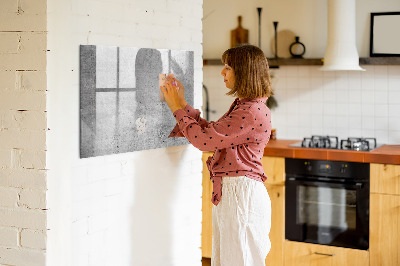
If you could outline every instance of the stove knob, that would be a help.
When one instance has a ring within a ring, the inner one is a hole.
[[[342,164],[340,171],[341,174],[344,174],[345,173],[347,168],[347,164]]]
[[[310,172],[312,169],[311,163],[310,162],[306,162],[305,166],[306,164],[306,170]]]

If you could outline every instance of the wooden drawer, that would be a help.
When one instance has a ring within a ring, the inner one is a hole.
[[[369,265],[369,252],[367,251],[352,249],[328,246],[296,242],[285,240],[285,249],[284,253],[285,261],[284,266],[319,266],[321,265],[326,266],[364,266]]]

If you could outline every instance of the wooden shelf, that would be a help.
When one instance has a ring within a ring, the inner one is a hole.
[[[323,65],[323,58],[279,58],[277,59],[273,58],[269,58],[268,60],[270,68],[276,68],[280,66],[299,65]],[[359,59],[360,65],[400,65],[400,57],[368,57]],[[207,66],[218,65],[222,65],[221,59],[203,59],[203,66],[209,65]]]
[[[279,58],[277,59],[273,58],[269,58],[268,60],[270,67],[278,67],[282,65],[323,65],[322,59],[320,58]]]
[[[360,61],[360,65],[400,65],[400,57],[368,57],[366,58],[360,58],[359,63]]]
[[[279,59],[272,58],[268,58],[268,62],[270,67],[278,67],[282,65],[322,65],[322,59],[320,58],[277,58]],[[203,63],[204,66],[209,65],[222,65],[222,63],[220,59],[205,59],[204,58]]]

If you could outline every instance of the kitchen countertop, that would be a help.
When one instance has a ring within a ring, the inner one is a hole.
[[[383,145],[371,151],[359,151],[345,150],[327,149],[311,148],[291,147],[288,145],[302,141],[300,140],[270,140],[264,151],[264,156],[271,156],[291,158],[311,159],[322,160],[346,161],[353,162],[398,164],[400,164],[400,145]]]

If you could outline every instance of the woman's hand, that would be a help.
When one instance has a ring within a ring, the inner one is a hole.
[[[180,104],[183,108],[185,108],[187,104],[186,100],[185,99],[185,94],[184,96],[185,89],[183,85],[179,80],[174,77],[174,78],[171,79],[174,81],[175,81],[179,89],[178,88],[178,93]]]
[[[184,95],[183,98],[183,102],[182,100],[182,93],[184,94],[184,88],[180,86],[182,84],[178,80],[174,78],[169,77],[168,76],[167,81],[164,85],[164,86],[160,87],[164,95],[165,100],[167,104],[173,113],[178,109],[182,109],[187,105],[183,106],[183,104],[187,102],[185,101],[184,103]],[[183,92],[180,93],[181,87]]]

